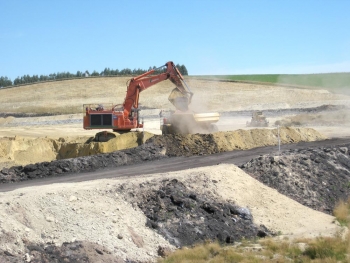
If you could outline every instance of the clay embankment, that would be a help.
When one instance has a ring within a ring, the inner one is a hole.
[[[153,135],[149,133],[145,133],[146,143],[141,146],[135,147],[142,144],[142,133],[130,133],[118,136],[110,141],[101,143],[92,142],[86,143],[67,143],[59,140],[47,139],[38,139],[32,140],[20,138],[4,140],[2,151],[2,158],[12,158],[16,161],[28,166],[22,166],[4,167],[0,172],[0,178],[2,183],[26,180],[41,177],[53,176],[67,173],[89,171],[106,167],[114,167],[122,165],[135,163],[147,160],[152,160],[174,156],[186,156],[210,154],[241,149],[249,149],[262,146],[275,145],[278,143],[277,129],[253,129],[251,130],[241,130],[230,132],[219,132],[212,134],[171,135],[163,136]],[[323,135],[312,129],[306,128],[280,128],[280,138],[282,144],[304,141],[315,141],[325,139]],[[127,149],[118,151],[122,147]],[[43,158],[40,163],[38,158]],[[100,153],[111,153],[109,154],[98,154]]]
[[[64,159],[86,156],[90,156],[102,153],[109,153],[117,151],[136,147],[148,140],[156,145],[164,145],[167,150],[167,155],[172,156],[199,154],[209,154],[234,150],[239,149],[249,149],[263,146],[274,145],[278,144],[277,129],[254,129],[250,130],[240,130],[228,132],[219,132],[212,134],[177,135],[161,136],[156,135],[146,132],[143,134],[139,132],[134,132],[120,135],[106,142],[93,142],[90,137],[61,138],[57,140],[49,138],[39,138],[33,139],[19,136],[7,138],[0,138],[0,168],[7,168],[18,165],[25,165]],[[280,128],[280,135],[281,143],[293,143],[303,141],[313,141],[325,139],[325,137],[313,129],[305,128],[285,128]]]

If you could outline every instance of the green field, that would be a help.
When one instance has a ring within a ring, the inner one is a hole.
[[[350,95],[350,72],[348,73],[335,73],[313,74],[276,74],[254,75],[219,75],[197,76],[192,76],[197,78],[214,79],[237,81],[259,82],[277,84],[282,84],[302,86],[315,87],[322,87],[334,92],[344,92]]]

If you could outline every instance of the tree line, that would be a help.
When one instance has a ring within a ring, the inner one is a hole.
[[[140,69],[141,68],[132,70],[128,68],[122,69],[122,70],[106,68],[100,73],[95,70],[91,73],[87,70],[83,72],[79,71],[75,74],[68,72],[55,73],[47,75],[24,75],[21,77],[17,77],[13,82],[7,77],[0,77],[0,88],[24,84],[27,84],[39,82],[60,80],[65,79],[69,79],[87,77],[91,76],[95,77],[102,76],[121,76],[136,75],[140,75],[153,69],[156,72],[153,74],[159,74],[167,70],[163,67],[159,68],[150,66],[148,70]],[[176,66],[182,75],[188,75],[187,69],[185,65],[181,65],[177,64]]]

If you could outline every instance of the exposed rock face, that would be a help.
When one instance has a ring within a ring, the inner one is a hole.
[[[346,200],[350,195],[350,145],[345,145],[341,146],[298,150],[293,150],[282,152],[280,156],[265,155],[251,161],[239,167],[264,184],[276,189],[281,193],[295,200],[304,205],[316,210],[331,214],[336,204],[340,200]]]

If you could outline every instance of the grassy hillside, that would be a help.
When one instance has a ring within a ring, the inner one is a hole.
[[[295,85],[302,86],[319,87],[325,88],[335,92],[340,92],[344,91],[348,94],[350,94],[350,73],[325,73],[323,74],[277,74],[255,75],[222,75],[196,76],[196,77],[208,79],[217,79],[237,81],[246,81],[263,82],[277,84],[282,84]]]
[[[18,113],[59,114],[84,113],[83,105],[88,103],[117,104],[123,103],[126,93],[128,77],[111,77],[89,78],[40,83],[4,89],[0,89],[0,113]],[[336,104],[345,99],[343,94],[333,94],[325,92],[323,88],[294,88],[275,85],[262,85],[254,83],[245,83],[230,81],[209,81],[204,79],[189,77],[185,77],[187,83],[194,95],[191,104],[192,109],[198,112],[215,111],[229,111],[247,109],[258,109],[292,107],[301,107],[319,104],[321,102],[331,104]],[[151,87],[140,94],[140,103],[143,107],[165,109],[174,109],[173,105],[167,100],[171,91],[175,86],[171,81],[167,80]]]

